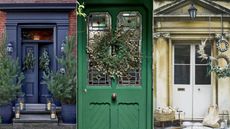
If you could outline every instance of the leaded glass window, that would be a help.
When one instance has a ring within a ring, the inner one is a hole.
[[[109,13],[105,12],[94,12],[89,14],[87,20],[88,20],[87,31],[87,36],[88,44],[89,46],[93,44],[94,42],[94,38],[96,38],[98,36],[102,36],[102,35],[107,33],[111,31],[111,26],[112,28],[111,21],[111,17]],[[110,78],[106,75],[102,74],[92,67],[92,63],[90,62],[90,58],[89,56],[88,65],[88,84],[93,86],[100,85],[110,85],[111,83],[111,82]]]
[[[141,56],[141,51],[142,33],[142,26],[141,15],[139,12],[135,11],[125,11],[127,12],[123,12],[119,13],[117,21],[117,27],[121,27],[125,30],[123,31],[130,30],[128,29],[134,30],[134,38],[129,41],[133,43],[133,45],[137,45],[139,49],[136,50],[138,51],[140,56]],[[120,77],[118,82],[120,86],[126,86],[124,85],[130,86],[134,85],[139,86],[141,83],[141,63],[140,61],[139,68],[131,70],[125,76],[121,77]]]

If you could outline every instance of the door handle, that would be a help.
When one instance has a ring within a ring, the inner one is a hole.
[[[86,93],[87,93],[87,89],[84,89],[83,92]]]
[[[117,94],[115,93],[113,93],[111,99],[112,97],[112,101],[116,101],[117,97]]]

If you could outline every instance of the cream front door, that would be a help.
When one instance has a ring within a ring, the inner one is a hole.
[[[173,106],[176,107],[185,112],[185,119],[190,119],[188,120],[197,119],[201,119],[207,114],[208,108],[211,104],[212,98],[212,93],[211,80],[210,75],[207,74],[207,61],[199,59],[197,53],[198,45],[194,44],[174,44],[173,47]],[[209,44],[206,48],[206,53],[211,54],[211,48]]]

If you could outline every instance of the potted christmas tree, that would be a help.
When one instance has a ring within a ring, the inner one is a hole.
[[[76,78],[77,80],[76,73],[76,57],[74,53],[75,45],[75,37],[68,37],[70,38],[66,39],[66,43],[64,47],[64,51],[62,56],[61,57],[57,59],[59,64],[60,68],[58,71],[49,73],[44,75],[44,79],[46,84],[47,84],[48,88],[55,99],[61,101],[62,105],[62,109],[61,113],[62,115],[62,119],[64,123],[76,123]]]
[[[15,100],[18,93],[21,89],[21,85],[23,78],[24,80],[23,72],[22,74],[19,64],[18,66],[18,61],[13,59],[8,55],[6,47],[6,38],[3,38],[2,42],[1,40],[0,51],[0,93],[0,116],[2,120],[2,123],[11,123],[12,119],[12,101]]]

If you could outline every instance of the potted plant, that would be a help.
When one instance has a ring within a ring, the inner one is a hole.
[[[6,45],[6,38],[3,38],[0,48],[0,97],[0,116],[2,120],[2,123],[11,123],[12,119],[12,101],[14,101],[15,100],[17,95],[21,88],[22,81],[24,78],[24,76],[20,69],[20,67],[18,63],[18,60],[15,60],[10,57],[7,52]]]
[[[74,55],[75,43],[75,37],[70,37],[66,39],[66,42],[64,46],[64,51],[61,57],[57,58],[60,68],[58,71],[50,72],[47,74],[48,73],[44,73],[44,78],[45,82],[47,85],[49,90],[55,99],[61,101],[62,105],[62,109],[61,113],[63,122],[66,123],[76,123],[76,78],[77,80],[76,73],[76,56]]]

